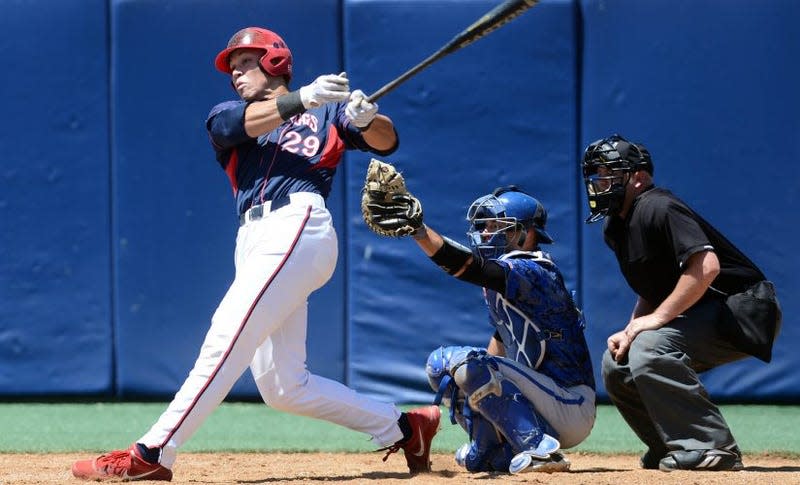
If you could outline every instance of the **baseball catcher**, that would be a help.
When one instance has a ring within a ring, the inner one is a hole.
[[[422,207],[418,199],[408,192],[404,178],[393,165],[372,158],[368,167],[364,187],[362,191],[361,208],[363,218],[370,229],[381,236],[398,237],[412,235],[422,227],[422,220],[423,216]]]
[[[441,235],[423,223],[421,204],[408,190],[404,180],[390,164],[373,161],[368,170],[362,201],[364,219],[372,230],[383,236],[411,236],[427,256],[442,269],[456,278],[483,288],[493,333],[486,347],[454,346],[440,347],[431,353],[425,365],[429,383],[437,393],[435,404],[441,403],[450,408],[450,420],[467,431],[468,441],[455,452],[455,461],[471,472],[547,472],[568,471],[570,464],[560,449],[576,446],[588,436],[595,420],[595,386],[591,360],[583,333],[584,321],[554,262],[539,246],[554,241],[545,230],[547,215],[543,205],[533,197],[512,186],[498,189],[475,200],[468,209],[470,248]]]

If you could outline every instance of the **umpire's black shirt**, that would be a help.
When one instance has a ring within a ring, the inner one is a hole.
[[[654,307],[660,305],[674,289],[687,261],[693,254],[707,250],[713,250],[720,262],[720,273],[712,283],[710,293],[716,290],[729,294],[741,292],[754,283],[766,279],[761,271],[739,250],[712,226],[669,191],[661,188],[652,187],[636,197],[625,221],[616,215],[605,219],[604,236],[606,242],[616,255],[622,273],[632,290]]]

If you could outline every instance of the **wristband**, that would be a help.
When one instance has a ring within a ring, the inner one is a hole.
[[[306,111],[306,109],[303,105],[299,90],[296,90],[280,96],[276,98],[276,104],[280,117],[285,121],[287,121],[293,117]]]

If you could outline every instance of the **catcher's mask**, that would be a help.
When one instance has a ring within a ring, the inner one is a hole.
[[[653,164],[649,153],[643,145],[630,142],[618,134],[614,134],[609,137],[593,142],[586,148],[582,160],[582,171],[587,193],[589,207],[591,213],[586,222],[591,223],[601,220],[609,214],[616,214],[621,209],[625,196],[625,188],[630,178],[630,174],[640,170],[653,174]]]
[[[292,72],[292,54],[285,42],[280,36],[269,30],[257,27],[247,27],[235,33],[228,42],[227,47],[218,54],[215,59],[215,67],[220,71],[227,74],[232,74],[229,62],[229,57],[232,52],[238,49],[258,49],[265,52],[259,61],[259,65],[264,72],[273,77],[284,76],[287,83],[291,80]]]
[[[473,251],[482,259],[496,259],[513,248],[512,244],[520,245],[524,242],[528,228],[533,228],[537,235],[538,244],[548,244],[554,241],[545,230],[547,213],[543,205],[536,199],[513,186],[496,189],[493,193],[480,197],[472,203],[467,212],[467,216],[470,226],[467,234]]]

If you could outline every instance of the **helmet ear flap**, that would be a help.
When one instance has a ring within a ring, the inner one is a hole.
[[[287,83],[291,77],[292,71],[292,61],[291,54],[285,54],[289,51],[285,48],[267,50],[263,56],[259,59],[259,64],[266,73],[273,76],[282,75],[287,77]]]
[[[654,168],[651,157],[649,152],[643,145],[634,143],[632,146],[638,156],[638,160],[636,164],[638,168],[647,172],[652,176],[654,173]]]
[[[515,229],[518,233],[517,244],[519,247],[523,246],[527,238],[528,229],[521,223],[517,223]]]

